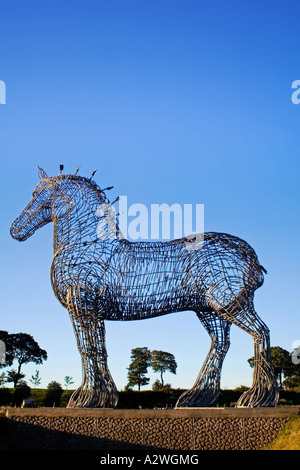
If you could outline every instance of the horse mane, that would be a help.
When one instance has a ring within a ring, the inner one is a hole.
[[[105,193],[98,185],[95,181],[90,178],[86,178],[86,177],[74,174],[75,175],[69,174],[60,174],[54,177],[56,181],[64,180],[68,180],[80,183],[81,187],[82,185],[86,185],[88,186],[98,195],[100,199],[109,204],[110,202]]]

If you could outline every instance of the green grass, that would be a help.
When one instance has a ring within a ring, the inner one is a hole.
[[[46,395],[47,389],[43,389],[35,388],[36,389],[31,389],[31,391],[30,398],[34,400],[34,405],[38,407],[39,406],[41,407],[45,405],[43,403]],[[60,406],[65,408],[67,404],[70,397],[70,396],[74,390],[64,390],[62,394]]]
[[[300,450],[300,416],[292,416],[288,421],[286,425],[282,431],[278,435],[274,442],[264,447],[262,450]]]

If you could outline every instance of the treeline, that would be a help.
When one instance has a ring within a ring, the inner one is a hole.
[[[171,389],[173,388],[159,391],[147,390],[139,392],[137,391],[123,391],[119,392],[119,400],[117,408],[122,409],[133,409],[174,408],[179,397],[185,390],[183,389]],[[218,399],[214,406],[217,407],[234,407],[241,395],[247,388],[243,386],[232,390],[228,389],[221,389]],[[284,390],[280,390],[278,406],[295,406],[300,405],[300,392]]]
[[[14,364],[16,368],[0,373],[0,406],[20,406],[25,398],[34,400],[34,406],[66,406],[71,393],[68,388],[74,383],[72,377],[66,375],[64,381],[65,391],[56,380],[49,383],[47,389],[39,389],[41,378],[38,370],[29,380],[34,388],[30,387],[24,379],[25,375],[22,371],[22,366],[29,363],[42,364],[47,358],[47,352],[41,348],[31,335],[24,333],[18,333],[10,334],[6,331],[0,329],[0,369],[10,367]],[[118,408],[173,408],[184,390],[172,388],[171,384],[163,382],[165,372],[176,374],[177,364],[174,355],[166,351],[156,350],[151,351],[146,347],[138,347],[131,350],[131,362],[128,367],[128,380],[124,391],[119,391],[119,399]],[[279,405],[300,405],[300,348],[295,349],[292,353],[280,347],[271,347],[271,358],[280,391]],[[234,406],[240,396],[248,387],[241,386],[233,390],[221,390],[216,406]],[[141,387],[149,386],[150,378],[146,376],[149,368],[159,374],[159,378],[152,385],[152,390],[141,391]],[[254,357],[248,359],[249,367],[254,367]],[[14,389],[5,388],[4,383],[13,383]],[[138,392],[132,389],[138,387]]]
[[[10,388],[0,387],[0,406],[15,406],[19,407],[22,406],[23,401],[28,399],[32,402],[31,406],[38,407],[52,407],[67,406],[68,401],[72,392],[71,390],[64,390],[58,382],[53,381],[48,384],[47,390],[38,388],[33,389],[24,382],[22,382],[14,388]]]
[[[34,401],[33,406],[38,407],[66,407],[73,390],[62,390],[54,386],[49,389],[30,389],[30,393],[23,394],[19,386],[15,389],[8,389],[0,388],[0,406],[21,406],[24,398],[29,398]],[[173,388],[158,391],[146,390],[140,392],[131,390],[119,392],[119,401],[116,409],[137,409],[174,408],[179,397],[185,390],[181,389],[174,389]],[[214,406],[219,407],[234,407],[241,394],[245,391],[246,387],[240,387],[234,390],[226,389],[221,390],[217,401]],[[284,390],[280,390],[279,406],[300,406],[300,392]]]

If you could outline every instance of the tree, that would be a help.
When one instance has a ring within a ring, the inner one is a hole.
[[[278,346],[270,348],[271,352],[271,358],[274,371],[276,377],[280,388],[282,389],[283,377],[291,377],[297,373],[295,364],[292,362],[290,353],[286,350]],[[254,357],[248,359],[248,362],[253,369],[254,365]]]
[[[163,384],[157,379],[152,385],[152,390],[155,391],[159,391],[164,390],[171,389],[171,384]]]
[[[16,406],[21,406],[23,400],[29,397],[31,392],[31,388],[29,387],[25,381],[20,381],[18,385],[16,386],[13,394],[13,398]]]
[[[25,376],[25,374],[15,371],[17,370],[12,369],[7,372],[6,381],[9,382],[13,382],[14,386],[14,388],[16,388],[20,380],[24,378]]]
[[[128,368],[128,387],[137,385],[139,392],[141,386],[149,384],[150,378],[146,377],[147,370],[150,365],[151,361],[151,353],[147,347],[143,347],[141,348],[136,348],[131,350],[131,357],[132,361]]]
[[[6,363],[0,367],[12,365],[13,361],[16,360],[18,364],[17,370],[10,371],[10,378],[14,377],[13,381],[15,387],[20,379],[24,377],[21,372],[22,365],[31,362],[38,364],[42,364],[43,360],[47,360],[47,352],[41,348],[31,335],[26,333],[8,334],[5,330],[0,330],[0,339],[5,342],[6,350]]]
[[[37,369],[35,375],[32,375],[31,379],[29,379],[32,384],[36,386],[36,387],[40,385],[41,381],[41,379],[39,375],[39,371]]]
[[[160,372],[160,373],[162,388],[164,387],[163,374],[167,371],[172,372],[170,373],[176,374],[177,364],[175,360],[175,358],[173,354],[163,351],[157,350],[153,350],[151,353],[151,367],[153,368],[154,372]]]
[[[46,395],[44,400],[44,404],[46,407],[49,406],[58,406],[60,405],[61,397],[63,390],[60,383],[56,382],[57,381],[53,381],[48,384],[47,389]]]
[[[2,387],[6,381],[5,372],[4,372],[0,374],[0,387]]]
[[[11,405],[13,398],[11,392],[12,391],[8,388],[5,388],[1,387],[0,390],[0,406],[2,406]]]
[[[294,375],[291,377],[286,378],[283,382],[284,388],[291,390],[298,391],[300,392],[300,375]]]
[[[67,390],[68,388],[68,386],[74,383],[73,378],[69,376],[65,376],[64,383]]]

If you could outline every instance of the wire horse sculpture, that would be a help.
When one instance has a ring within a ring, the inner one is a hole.
[[[222,364],[230,344],[229,334],[231,325],[236,325],[251,335],[254,341],[254,361],[253,384],[239,399],[237,406],[275,406],[278,399],[278,391],[270,356],[269,330],[254,310],[253,301],[255,290],[263,284],[263,268],[259,263],[255,251],[244,241],[231,235],[220,233],[205,233],[201,247],[187,248],[188,239],[184,238],[166,242],[131,242],[122,238],[117,225],[115,233],[97,237],[97,228],[105,216],[99,209],[109,203],[104,190],[100,189],[93,180],[77,175],[59,175],[50,177],[39,167],[40,180],[33,193],[32,199],[11,227],[11,236],[20,241],[26,240],[39,228],[52,221],[54,225],[54,252],[51,270],[51,281],[54,292],[60,303],[69,311],[81,357],[83,375],[82,384],[71,396],[67,407],[116,407],[118,399],[118,392],[108,368],[105,341],[105,320],[139,320],[180,311],[193,310],[211,338],[211,347],[193,387],[179,397],[176,407],[191,407],[212,406],[216,401],[219,393]]]

